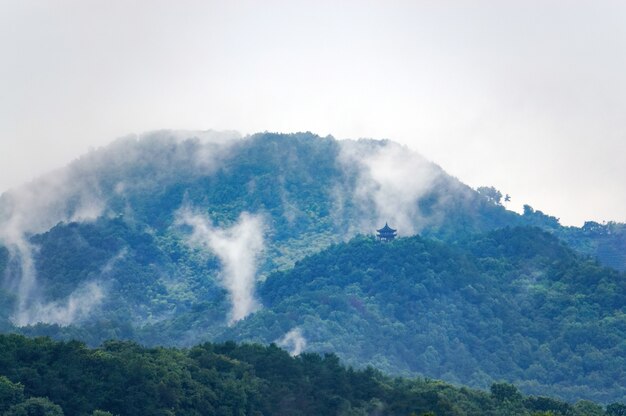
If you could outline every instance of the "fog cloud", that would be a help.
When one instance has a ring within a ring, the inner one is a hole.
[[[92,175],[96,173],[107,182],[107,190],[121,197],[129,191],[139,189],[143,190],[163,186],[176,181],[181,181],[198,176],[209,175],[221,166],[221,162],[226,159],[230,149],[241,137],[239,133],[228,131],[214,131],[160,130],[137,135],[131,135],[119,139],[105,147],[88,153],[73,163],[77,169]]]
[[[359,232],[370,232],[388,222],[391,227],[397,228],[400,235],[410,235],[419,231],[426,221],[419,209],[418,201],[432,188],[434,181],[441,172],[438,167],[406,147],[390,141],[378,142],[367,140],[341,141],[340,162],[347,171],[355,175],[353,194],[360,215]],[[346,202],[340,199],[337,204],[342,207]]]
[[[120,139],[104,148],[89,152],[66,167],[52,172],[32,182],[6,192],[0,196],[0,244],[7,248],[10,255],[9,264],[4,277],[4,286],[16,294],[16,307],[12,319],[16,325],[25,325],[39,322],[66,324],[86,311],[88,305],[101,298],[102,292],[93,287],[79,289],[67,299],[64,306],[58,302],[47,305],[42,303],[37,282],[37,274],[34,257],[38,248],[29,241],[32,235],[45,232],[61,222],[80,222],[91,221],[109,212],[110,197],[122,198],[130,189],[160,187],[166,183],[186,177],[209,174],[216,169],[230,147],[241,136],[235,132],[163,130]],[[125,206],[125,214],[132,214],[132,207]],[[77,298],[81,295],[87,296],[84,301]]]
[[[36,296],[36,270],[34,259],[36,248],[29,240],[30,235],[46,231],[61,221],[87,221],[95,219],[102,213],[104,206],[97,183],[91,183],[87,177],[75,177],[70,169],[56,171],[24,186],[5,193],[0,197],[0,243],[8,249],[10,254],[9,267],[4,278],[6,285],[15,290],[17,297],[16,310],[12,318],[15,324],[22,325],[40,322],[60,323],[55,320],[56,313],[38,313],[42,308]],[[75,316],[77,312],[72,312],[70,316]],[[72,304],[76,307],[75,299]]]
[[[47,303],[43,303],[37,300],[33,301],[14,318],[14,323],[19,326],[41,323],[57,324],[63,326],[69,325],[89,316],[95,306],[99,305],[104,298],[105,294],[101,285],[96,282],[90,282],[74,291],[63,301],[55,301]]]
[[[292,356],[296,356],[303,352],[306,348],[307,343],[304,337],[300,328],[297,327],[292,329],[280,339],[277,341],[277,345],[288,350]]]
[[[259,309],[260,305],[255,298],[255,292],[257,262],[264,248],[264,222],[261,216],[242,213],[237,222],[229,228],[216,228],[205,215],[193,213],[190,209],[179,210],[177,223],[191,226],[193,230],[189,238],[189,243],[211,251],[219,258],[222,268],[220,274],[220,280],[223,286],[227,290],[232,306],[229,321],[231,325]]]

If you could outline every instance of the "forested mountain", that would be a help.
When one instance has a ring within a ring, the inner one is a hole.
[[[505,228],[451,245],[418,237],[402,238],[386,245],[366,236],[334,247],[299,262],[292,270],[271,275],[259,289],[265,308],[226,332],[225,338],[251,339],[266,342],[277,339],[284,328],[298,327],[306,337],[311,350],[336,352],[350,364],[368,364],[392,373],[415,372],[459,383],[484,387],[499,379],[511,380],[528,392],[553,394],[570,399],[585,397],[597,400],[626,399],[626,307],[626,276],[576,254],[554,237],[536,228]]]
[[[439,167],[391,141],[338,141],[306,133],[288,135],[265,133],[242,138],[211,132],[193,133],[164,131],[122,140],[87,154],[60,170],[0,196],[0,330],[81,339],[93,347],[108,339],[133,339],[146,344],[187,346],[208,340],[309,341],[305,351],[337,352],[347,363],[360,367],[368,364],[395,374],[418,374],[485,387],[499,378],[516,382],[527,392],[551,393],[567,399],[590,398],[602,402],[624,399],[625,314],[624,275],[616,270],[626,270],[626,225],[587,223],[582,228],[562,227],[556,219],[528,206],[522,216],[503,208],[494,189],[473,190],[447,174]],[[368,237],[387,221],[405,237],[385,246]]]
[[[394,143],[370,141],[340,142],[306,133],[291,135],[261,134],[238,140],[217,136],[183,139],[180,133],[160,132],[141,139],[126,139],[84,156],[64,169],[1,196],[0,201],[0,258],[6,296],[13,296],[12,321],[20,326],[42,322],[50,324],[92,323],[96,316],[142,324],[162,321],[191,308],[201,308],[222,317],[227,306],[223,286],[216,281],[221,259],[213,253],[188,243],[190,222],[199,217],[216,230],[234,229],[245,212],[257,219],[250,231],[264,240],[254,270],[261,280],[272,271],[291,267],[294,261],[319,251],[333,242],[346,240],[359,233],[370,233],[383,221],[391,221],[405,236],[420,232],[445,237],[504,226],[520,218],[443,173],[440,168]]]
[[[495,382],[488,392],[454,387],[445,383],[423,379],[392,379],[370,368],[359,370],[343,367],[335,355],[306,353],[293,357],[275,346],[239,345],[231,342],[220,344],[205,343],[186,350],[163,348],[144,348],[130,342],[111,341],[96,349],[89,349],[79,342],[58,343],[44,338],[30,340],[19,336],[0,336],[0,412],[6,416],[29,415],[85,415],[100,416],[113,415],[340,415],[503,416],[621,416],[626,406],[616,403],[603,407],[588,401],[579,401],[573,405],[543,396],[523,396],[513,385]]]

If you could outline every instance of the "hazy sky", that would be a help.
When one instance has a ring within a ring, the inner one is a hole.
[[[388,138],[408,145],[473,187],[490,184],[511,195],[516,210],[524,203],[561,218],[562,223],[580,225],[585,219],[626,221],[626,1],[378,1],[114,1],[56,1],[0,0],[0,192],[71,161],[92,147],[102,146],[120,136],[162,128],[238,130],[244,134],[267,130],[283,132],[306,131],[343,138]]]

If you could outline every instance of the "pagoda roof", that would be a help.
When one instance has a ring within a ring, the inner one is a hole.
[[[377,230],[377,232],[382,233],[393,233],[397,231],[396,229],[393,229],[389,227],[387,223],[384,224],[386,225],[382,228]]]

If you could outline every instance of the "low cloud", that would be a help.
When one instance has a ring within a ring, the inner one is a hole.
[[[116,192],[136,188],[146,188],[191,177],[210,174],[221,166],[221,161],[227,158],[231,148],[241,137],[239,133],[228,131],[223,132],[210,130],[205,131],[162,130],[145,133],[138,136],[133,135],[117,140],[107,147],[86,155],[78,161],[88,167],[96,167],[99,172],[108,172],[122,181],[128,181],[121,187],[116,187]],[[145,171],[151,172],[146,178]]]
[[[91,282],[72,292],[70,296],[63,301],[57,301],[46,303],[41,303],[37,301],[30,303],[28,308],[21,310],[18,314],[14,316],[14,323],[19,326],[31,325],[38,323],[57,324],[63,326],[69,325],[88,317],[94,308],[100,304],[104,298],[105,294],[101,285],[96,282]]]
[[[52,319],[47,319],[46,314],[35,311],[41,306],[36,296],[37,279],[34,255],[37,249],[29,240],[30,235],[47,231],[61,221],[90,221],[100,216],[104,208],[98,185],[85,177],[76,177],[70,169],[59,170],[19,188],[4,193],[0,199],[0,243],[8,249],[10,255],[5,284],[14,290],[17,296],[17,302],[13,320],[16,325],[22,325],[39,322],[57,322]],[[33,321],[34,317],[41,320]]]
[[[424,226],[427,219],[423,217],[418,204],[419,200],[431,190],[435,180],[442,173],[438,167],[418,154],[401,145],[386,141],[359,140],[359,141],[341,141],[339,160],[345,171],[355,179],[351,190],[359,215],[358,232],[370,232],[388,222],[393,228],[397,228],[400,235],[411,235],[417,233]],[[336,201],[339,208],[343,208],[346,202],[344,195]],[[346,191],[342,189],[336,193],[342,196]]]
[[[296,327],[291,330],[280,339],[277,341],[277,345],[288,350],[292,356],[296,356],[302,353],[306,348],[307,343],[304,337],[300,328]]]
[[[230,228],[216,228],[205,215],[193,213],[190,209],[183,209],[178,213],[177,224],[192,227],[192,233],[187,241],[192,245],[201,247],[213,253],[219,258],[221,265],[220,280],[223,286],[227,290],[232,306],[229,321],[231,325],[259,309],[260,305],[255,297],[255,291],[257,262],[264,248],[264,222],[262,217],[243,212],[236,223]]]
[[[22,186],[3,193],[0,197],[0,244],[8,249],[10,256],[9,263],[3,281],[5,287],[16,294],[16,308],[12,318],[15,324],[24,325],[39,322],[58,323],[67,322],[67,317],[78,317],[85,309],[75,296],[67,299],[67,305],[63,306],[59,303],[47,305],[42,303],[38,283],[34,256],[38,248],[31,243],[30,236],[45,232],[61,222],[82,222],[91,221],[109,212],[110,197],[123,198],[126,192],[134,188],[150,189],[184,177],[209,174],[215,170],[240,135],[235,132],[197,131],[172,131],[164,130],[120,139],[108,146],[88,153],[62,169],[57,170]],[[96,290],[90,290],[87,294],[92,299],[98,298]],[[83,292],[76,290],[76,296]]]

